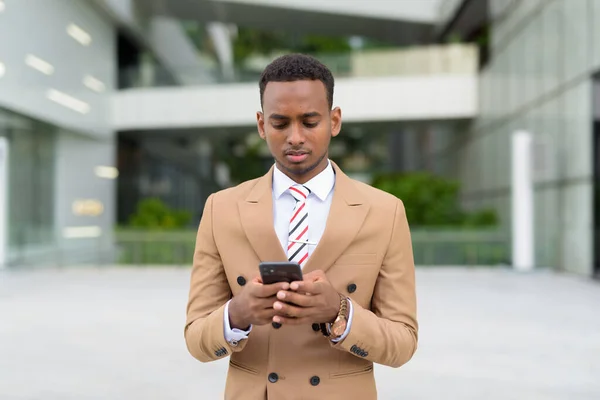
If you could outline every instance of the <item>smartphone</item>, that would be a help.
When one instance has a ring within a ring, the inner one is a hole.
[[[260,273],[263,284],[271,284],[281,282],[286,282],[290,283],[294,281],[303,281],[302,270],[299,264],[295,262],[260,262],[259,267]]]

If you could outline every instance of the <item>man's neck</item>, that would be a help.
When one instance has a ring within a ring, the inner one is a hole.
[[[284,168],[280,167],[279,163],[275,162],[275,167],[281,172],[288,177],[293,181],[298,184],[304,184],[308,182],[315,177],[322,173],[325,169],[329,167],[329,159],[325,157],[324,161],[326,162],[318,164],[317,166],[301,175],[295,174]]]

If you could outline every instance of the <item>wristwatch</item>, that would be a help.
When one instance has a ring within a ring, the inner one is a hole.
[[[320,325],[321,331],[324,336],[334,339],[341,337],[344,333],[347,327],[348,315],[348,299],[343,295],[339,293],[340,299],[340,309],[336,318],[333,323],[321,323]]]

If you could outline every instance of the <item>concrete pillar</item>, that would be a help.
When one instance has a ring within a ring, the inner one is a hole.
[[[8,150],[9,148],[7,139],[4,137],[0,137],[0,270],[5,268],[6,264],[6,252],[8,240],[8,207],[7,209],[8,198],[7,194],[9,185],[8,168]]]
[[[532,169],[532,137],[529,132],[517,131],[512,135],[512,173],[511,177],[512,195],[512,262],[514,270],[525,271],[531,271],[534,267],[534,218],[533,195],[534,195]]]

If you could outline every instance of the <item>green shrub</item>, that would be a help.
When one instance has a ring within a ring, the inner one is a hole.
[[[162,201],[156,198],[148,198],[139,202],[135,213],[130,217],[128,226],[138,228],[143,228],[147,230],[161,230],[180,229],[186,227],[189,223],[192,217],[190,212],[179,210],[174,210],[170,208]]]
[[[478,227],[495,226],[498,220],[495,210],[485,209],[470,213],[461,209],[459,197],[461,187],[457,181],[450,180],[425,172],[416,172],[414,173],[399,173],[383,174],[376,176],[372,183],[373,186],[394,195],[402,200],[412,225],[425,227],[430,226],[455,226]]]

